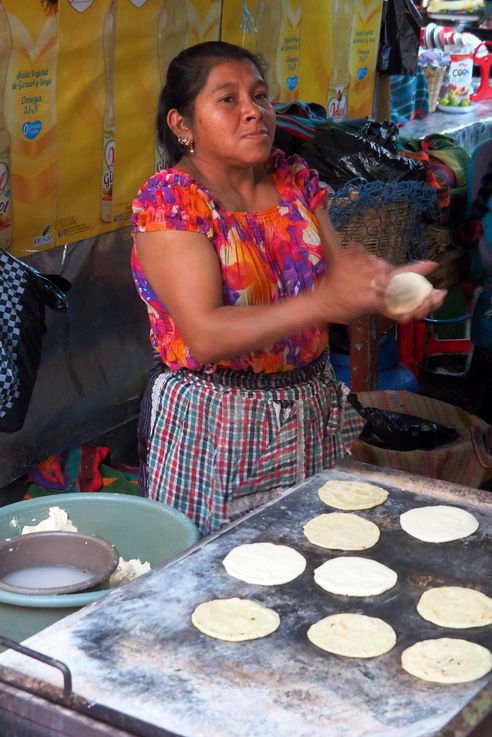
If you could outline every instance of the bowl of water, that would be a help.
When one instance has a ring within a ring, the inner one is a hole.
[[[32,595],[41,594],[67,594],[91,590],[100,586],[104,586],[118,565],[119,555],[114,545],[100,537],[76,532],[46,531],[18,536],[0,543],[0,588],[11,593]]]
[[[101,537],[114,545],[122,558],[148,561],[152,570],[179,555],[199,541],[200,534],[194,523],[182,513],[159,502],[144,498],[114,493],[84,493],[70,492],[37,498],[0,507],[0,541],[10,544],[15,537],[21,536],[25,526],[36,526],[47,518],[51,507],[56,506],[64,510],[78,532]],[[52,594],[48,593],[26,594],[17,593],[0,588],[0,634],[11,639],[20,642],[80,608],[91,604],[114,591],[112,584],[73,593]],[[31,532],[25,538],[37,533]]]

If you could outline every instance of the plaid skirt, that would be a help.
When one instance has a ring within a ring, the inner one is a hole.
[[[161,365],[154,371],[143,399],[139,429],[141,494],[177,508],[192,519],[203,534],[209,534],[239,515],[278,496],[283,490],[332,465],[346,453],[361,431],[365,421],[347,401],[349,388],[336,382],[327,352],[306,368],[275,374],[256,374],[245,371],[219,370],[214,375],[184,369],[173,373]]]

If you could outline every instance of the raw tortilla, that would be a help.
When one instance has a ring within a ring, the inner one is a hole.
[[[412,536],[425,542],[438,543],[452,541],[469,536],[477,530],[479,525],[478,521],[472,514],[458,507],[443,505],[436,505],[411,509],[400,516],[400,522],[402,529]]]
[[[420,306],[431,292],[433,288],[431,283],[422,275],[414,272],[405,272],[396,275],[392,278],[387,287],[385,293],[385,300],[387,308],[394,314],[401,314],[415,310]]]
[[[354,514],[334,512],[320,515],[308,521],[303,529],[306,536],[311,543],[325,548],[350,551],[367,549],[375,545],[380,536],[380,531],[376,524]]]
[[[417,611],[424,619],[443,627],[456,628],[466,628],[484,626],[492,624],[492,599],[481,592],[470,588],[446,586],[429,589],[423,593],[417,605]]]
[[[237,642],[265,637],[275,631],[280,623],[279,615],[273,610],[265,607],[251,600],[236,598],[213,600],[200,604],[191,615],[192,624],[203,633],[214,638],[231,642]]]
[[[312,625],[307,632],[308,639],[315,645],[322,649],[332,653],[349,657],[369,658],[381,655],[392,649],[396,642],[396,635],[392,627],[381,619],[354,613],[341,613],[326,617]]]
[[[228,574],[247,583],[263,585],[274,585],[286,583],[294,579],[304,571],[306,564],[305,558],[295,550],[287,546],[264,542],[241,545],[231,550],[224,559],[223,564]]]
[[[385,489],[369,483],[360,481],[353,481],[339,480],[335,479],[327,482],[318,490],[318,495],[323,502],[329,506],[342,510],[353,511],[368,509],[379,505],[385,502],[389,495]]]
[[[460,639],[448,638],[440,638],[421,641],[403,651],[401,661],[403,669],[412,675],[427,681],[438,683],[450,684],[463,683],[475,680],[487,674],[492,669],[492,655],[488,649],[480,645]]]
[[[393,587],[397,581],[397,576],[396,572],[384,565],[371,559],[353,556],[347,556],[330,559],[314,570],[314,576],[315,582],[329,593],[353,596],[368,596],[380,594]]]

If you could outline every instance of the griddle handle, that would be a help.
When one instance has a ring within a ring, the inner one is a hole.
[[[71,673],[67,665],[60,661],[50,657],[0,635],[0,645],[13,650],[58,669],[63,674],[63,693],[64,699],[68,701],[72,694],[72,678]]]

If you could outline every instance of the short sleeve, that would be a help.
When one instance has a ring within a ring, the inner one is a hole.
[[[320,208],[326,208],[330,189],[326,184],[320,181],[319,174],[315,169],[308,167],[307,163],[299,155],[294,155],[288,158],[293,174],[293,179],[296,186],[302,192],[309,208],[313,211]]]
[[[175,170],[163,170],[152,177],[139,191],[138,195],[132,203],[132,213],[131,223],[135,232],[146,232],[166,230],[185,231],[202,233],[211,239],[213,232],[213,204],[210,198],[191,177]]]

